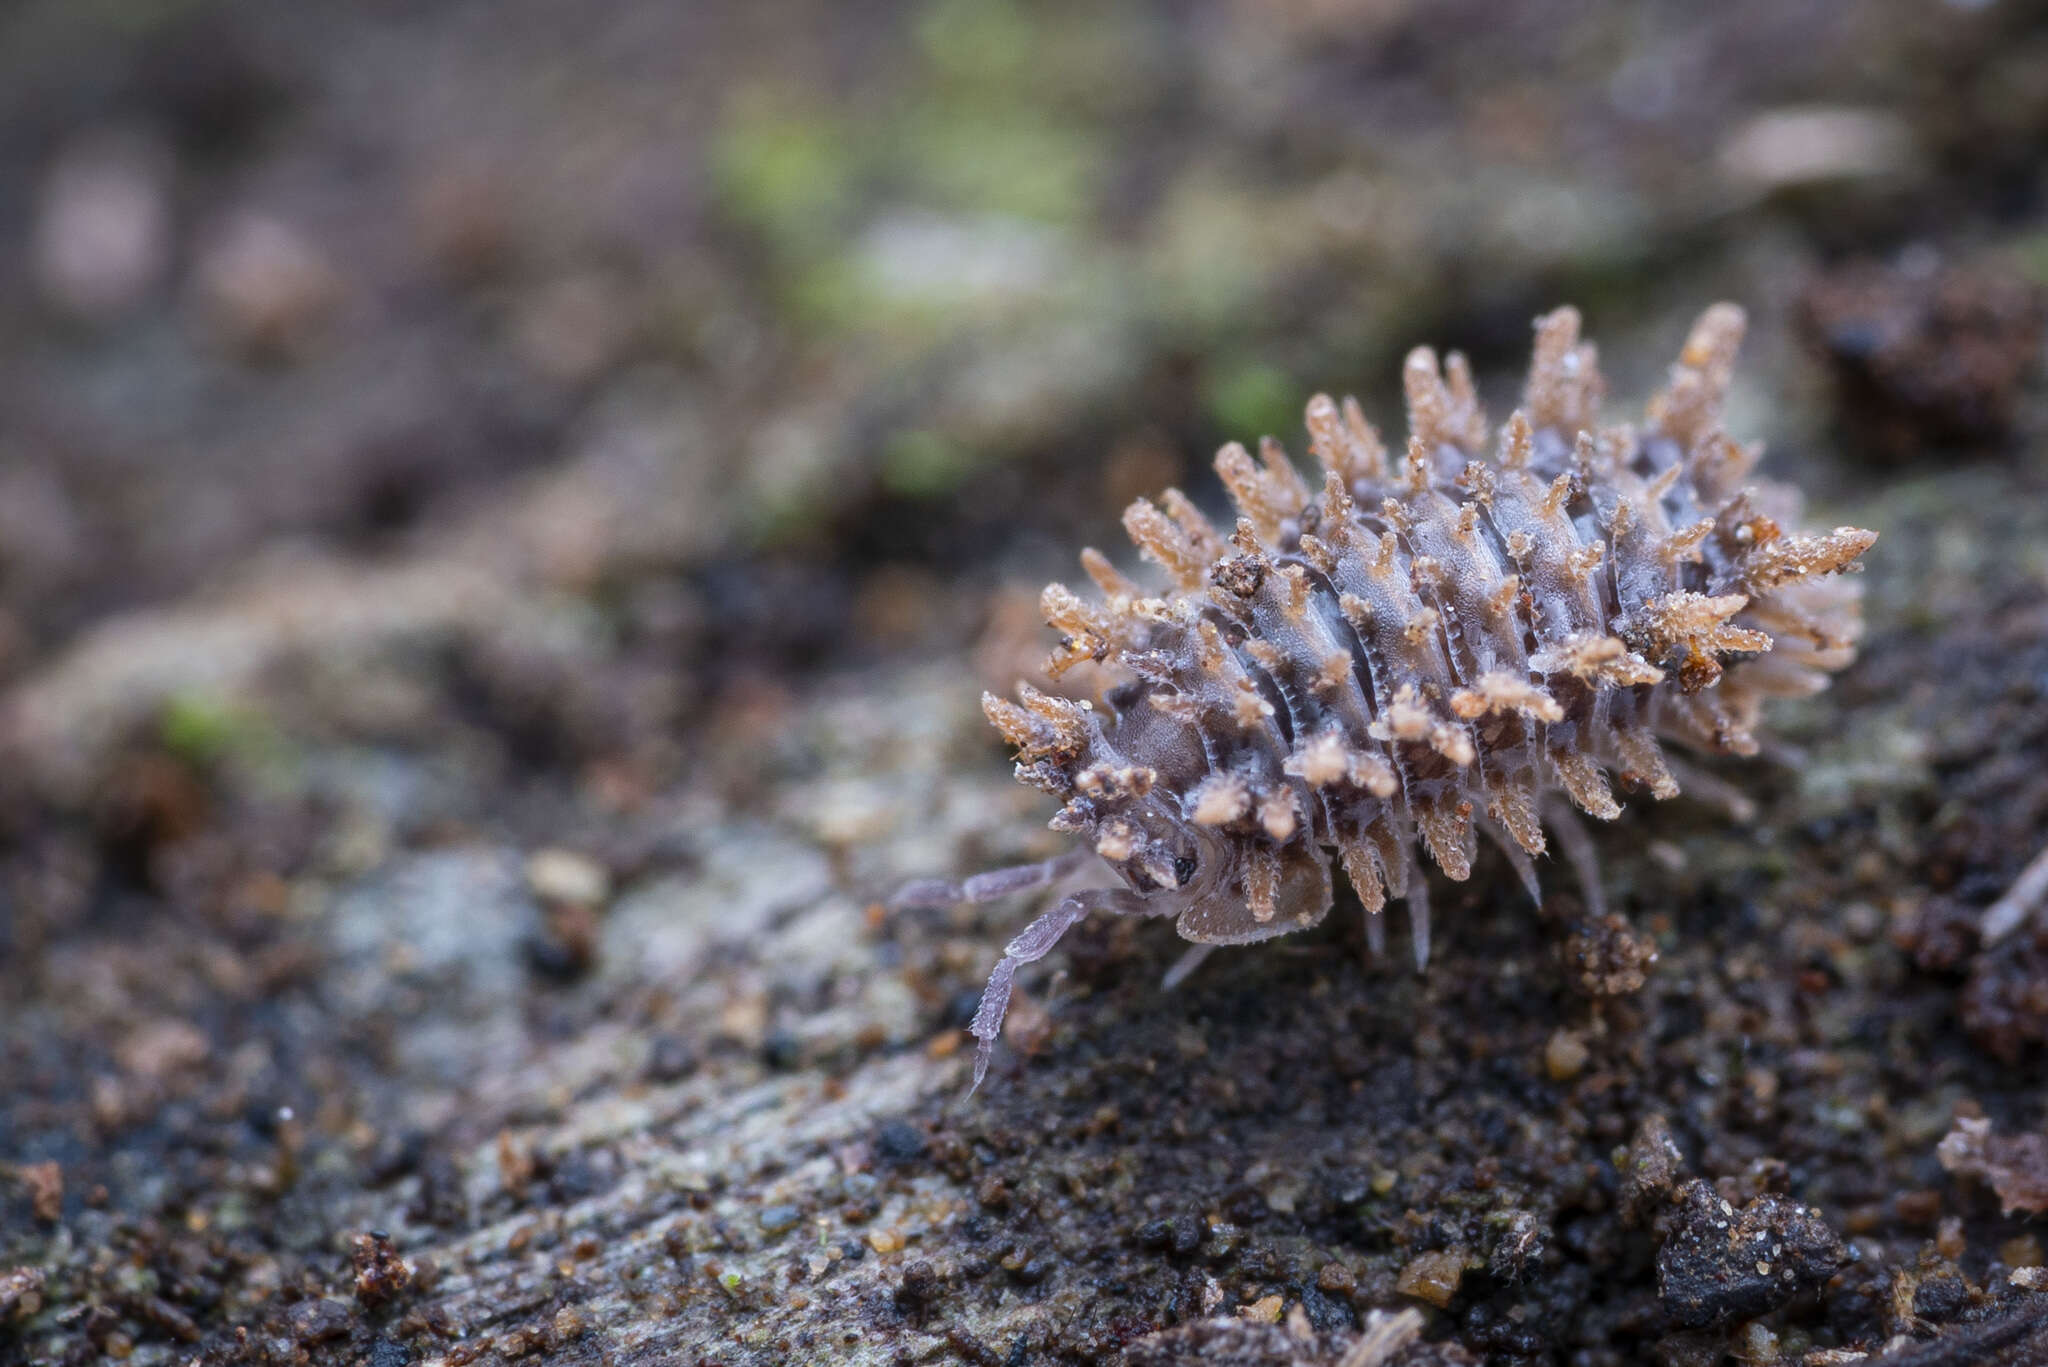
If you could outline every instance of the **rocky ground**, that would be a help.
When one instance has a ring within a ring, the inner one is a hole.
[[[2048,38],[2027,5],[1745,4],[1675,11],[1350,1],[1015,9],[989,0],[855,7],[480,4],[77,6],[50,0],[0,16],[0,276],[0,721],[0,1363],[1224,1363],[2039,1362],[2048,1347],[2040,1215],[2048,1206],[2048,919],[1983,945],[1978,921],[2048,841],[2048,412],[2040,388]],[[1754,317],[1732,425],[1771,441],[1770,471],[1816,492],[1815,521],[1871,526],[1865,652],[1828,695],[1778,710],[1766,759],[1708,766],[1727,794],[1631,809],[1597,838],[1608,918],[1555,874],[1540,913],[1492,857],[1439,902],[1429,971],[1368,957],[1356,914],[1158,983],[1181,948],[1163,925],[1087,924],[1028,978],[990,1082],[968,1098],[963,1025],[1029,898],[951,913],[882,911],[890,887],[1056,852],[1040,798],[1015,784],[975,700],[1035,667],[1035,586],[1112,537],[1122,501],[1177,480],[1210,499],[1203,458],[1224,437],[1297,432],[1304,394],[1352,387],[1390,421],[1399,355],[1417,341],[1465,347],[1504,414],[1532,315],[1566,297],[1583,307],[1619,398],[1649,390],[1699,306],[1722,296]]]

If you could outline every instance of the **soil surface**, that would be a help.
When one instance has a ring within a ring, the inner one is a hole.
[[[0,1168],[0,1364],[859,1363],[1389,1364],[2030,1363],[2048,1360],[2048,910],[1987,945],[1978,923],[2048,843],[2048,405],[2038,380],[2048,256],[2048,25],[2038,4],[1751,0],[1706,7],[1349,0],[729,5],[24,1],[0,23]],[[1540,910],[1490,852],[1466,884],[1437,883],[1429,968],[1369,955],[1355,901],[1312,933],[1218,954],[1170,992],[1159,981],[1184,948],[1164,925],[1089,922],[1026,974],[989,1081],[968,1097],[969,1021],[987,972],[1036,902],[888,913],[889,890],[1061,851],[976,708],[1043,657],[1035,591],[1088,543],[1119,549],[1122,504],[1173,483],[1220,507],[1206,457],[1224,439],[1299,434],[1307,394],[1352,391],[1391,429],[1408,346],[1462,347],[1504,418],[1538,311],[1578,303],[1621,410],[1659,383],[1692,315],[1721,297],[1752,315],[1730,426],[1814,497],[1813,523],[1870,526],[1864,651],[1827,694],[1774,708],[1767,751],[1594,832],[1606,915],[1552,868]]]

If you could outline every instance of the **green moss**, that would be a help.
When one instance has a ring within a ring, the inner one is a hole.
[[[782,307],[798,321],[812,330],[830,333],[841,332],[874,322],[876,301],[855,261],[843,254],[833,254],[785,275]]]
[[[2011,244],[2012,253],[2021,271],[2038,284],[2048,285],[2048,232],[2038,232],[2021,236]]]
[[[710,142],[712,181],[721,206],[732,218],[767,235],[777,245],[804,248],[830,239],[852,202],[857,168],[850,137],[838,121],[820,113],[787,107],[767,96],[758,94],[736,101]]]
[[[1081,128],[1064,123],[1042,109],[1023,106],[963,107],[961,102],[938,100],[919,106],[898,130],[893,153],[921,197],[942,208],[1013,215],[1058,223],[1074,222],[1087,208],[1098,167],[1098,146]]]
[[[900,496],[926,498],[942,495],[956,488],[976,466],[971,452],[939,433],[927,430],[914,430],[900,433],[885,446],[881,467],[881,481],[887,490]]]
[[[1270,212],[1256,198],[1210,168],[1198,168],[1182,176],[1152,223],[1153,238],[1143,256],[1150,310],[1166,327],[1205,343],[1239,325],[1267,287],[1268,278],[1285,260],[1273,233]]]
[[[1203,400],[1211,417],[1226,436],[1249,443],[1261,435],[1284,435],[1299,425],[1299,414],[1305,396],[1300,387],[1284,372],[1260,361],[1221,362],[1206,388]]]
[[[189,764],[204,765],[218,761],[233,752],[249,750],[262,724],[260,718],[214,693],[193,691],[175,695],[164,704],[158,722],[159,737],[166,748]]]
[[[1032,24],[1023,9],[1009,0],[938,0],[920,13],[912,31],[917,47],[941,76],[982,87],[1011,85],[1023,79],[1032,70],[1035,36]]]
[[[291,792],[299,780],[301,753],[269,714],[255,707],[208,690],[193,689],[176,694],[161,704],[156,723],[157,735],[166,750],[197,770],[225,765],[243,781],[269,792]]]

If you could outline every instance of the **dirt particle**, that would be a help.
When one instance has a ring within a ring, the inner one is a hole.
[[[523,1201],[537,1171],[537,1164],[530,1150],[515,1140],[510,1131],[500,1131],[496,1144],[496,1156],[501,1185],[515,1201]]]
[[[700,1057],[687,1041],[678,1035],[665,1033],[655,1038],[650,1048],[645,1073],[646,1080],[656,1083],[671,1083],[682,1080],[696,1071],[700,1065]]]
[[[1397,1292],[1424,1300],[1440,1308],[1448,1307],[1458,1290],[1465,1268],[1465,1256],[1450,1250],[1424,1253],[1410,1260],[1399,1273],[1396,1284]]]
[[[46,1275],[39,1269],[24,1266],[10,1269],[0,1274],[0,1323],[16,1320],[25,1320],[41,1312]]]
[[[541,1349],[541,1335],[533,1328],[521,1328],[509,1331],[497,1340],[496,1349],[501,1358],[511,1360],[523,1357]]]
[[[1911,1227],[1923,1227],[1933,1225],[1939,1215],[1941,1204],[1941,1193],[1930,1188],[1900,1192],[1893,1202],[1895,1213],[1900,1222]]]
[[[1659,1302],[1669,1322],[1682,1329],[1699,1329],[1755,1318],[1783,1304],[1799,1291],[1827,1279],[1847,1256],[1835,1232],[1809,1208],[1775,1195],[1761,1196],[1731,1215],[1729,1207],[1708,1184],[1695,1178],[1678,1191],[1676,1212],[1657,1259]]]
[[[1036,1285],[1051,1275],[1055,1265],[1053,1258],[1041,1253],[1033,1253],[1028,1250],[1013,1250],[1001,1260],[1003,1267],[1013,1281],[1023,1285]]]
[[[779,1027],[769,1031],[764,1037],[761,1046],[762,1061],[769,1067],[778,1071],[789,1071],[801,1066],[803,1059],[803,1044],[801,1038],[789,1029]]]
[[[906,1267],[894,1295],[894,1303],[898,1309],[908,1315],[917,1316],[929,1310],[939,1298],[943,1290],[943,1279],[929,1261],[920,1258]]]
[[[1582,994],[1595,998],[1627,995],[1640,990],[1658,956],[1654,943],[1637,933],[1621,915],[1612,914],[1575,923],[1564,944],[1568,981]]]
[[[528,883],[535,896],[546,902],[588,906],[600,905],[609,899],[611,877],[602,866],[592,859],[568,850],[550,847],[538,850],[528,858],[525,868]]]
[[[1243,1319],[1255,1323],[1274,1324],[1279,1322],[1284,1303],[1283,1297],[1277,1295],[1269,1295],[1239,1308],[1239,1316]]]
[[[1189,1258],[1200,1249],[1209,1229],[1202,1219],[1191,1213],[1154,1219],[1141,1224],[1134,1232],[1133,1238],[1141,1247],[1169,1253],[1178,1258]]]
[[[1357,1287],[1356,1275],[1343,1263],[1332,1261],[1324,1265],[1317,1275],[1317,1287],[1324,1293],[1335,1296],[1349,1296]]]
[[[1955,1319],[1965,1311],[1972,1299],[1972,1287],[1954,1263],[1936,1250],[1924,1250],[1912,1274],[1911,1310],[1914,1317],[1938,1323]]]
[[[286,1316],[291,1335],[302,1345],[329,1341],[345,1337],[349,1332],[351,1315],[347,1307],[340,1302],[325,1297],[301,1302],[291,1307]]]
[[[2004,940],[1976,956],[1961,999],[1961,1018],[1980,1048],[2007,1063],[2018,1063],[2027,1052],[2048,1043],[2048,925]]]
[[[1237,1255],[1245,1243],[1245,1231],[1240,1226],[1227,1222],[1218,1222],[1207,1227],[1206,1256],[1210,1261],[1220,1263],[1229,1261]]]
[[[1671,1134],[1668,1121],[1661,1114],[1653,1113],[1642,1121],[1626,1151],[1617,1156],[1618,1165],[1624,1169],[1620,1200],[1623,1223],[1630,1226],[1642,1225],[1667,1200],[1684,1168],[1684,1158]]]
[[[1990,1120],[1959,1116],[1949,1134],[1939,1143],[1937,1151],[1942,1166],[1949,1172],[1983,1181],[1995,1190],[2006,1215],[2018,1212],[2038,1214],[2048,1210],[2048,1135],[2030,1133],[2014,1136],[1993,1135]]]
[[[203,1033],[190,1023],[175,1019],[161,1019],[144,1024],[128,1036],[117,1049],[116,1057],[124,1073],[131,1077],[152,1082],[161,1082],[174,1074],[198,1067],[206,1061],[209,1053],[208,1041]]]
[[[452,1157],[444,1151],[430,1148],[419,1160],[420,1184],[415,1199],[408,1208],[408,1217],[443,1229],[460,1225],[468,1218],[468,1204],[460,1170]]]
[[[900,1251],[906,1243],[901,1233],[893,1228],[879,1228],[869,1232],[867,1236],[868,1245],[878,1254],[886,1254]]]
[[[203,1336],[196,1322],[180,1308],[159,1297],[148,1297],[138,1303],[135,1308],[140,1316],[175,1340],[188,1343],[198,1342]]]
[[[899,1167],[917,1162],[925,1157],[928,1150],[928,1139],[919,1129],[905,1121],[899,1119],[885,1123],[876,1132],[873,1143],[874,1152],[880,1160],[892,1167]]]
[[[369,1308],[383,1304],[409,1289],[413,1279],[411,1269],[397,1254],[388,1236],[380,1230],[354,1236],[351,1242],[351,1254],[355,1276],[354,1293],[359,1304]]]
[[[600,930],[597,912],[585,903],[551,902],[546,905],[536,920],[534,931],[524,941],[527,963],[538,976],[560,983],[573,982],[587,973],[595,962]]]
[[[0,1166],[0,1176],[11,1175],[28,1195],[34,1217],[45,1223],[54,1223],[61,1217],[64,1186],[61,1168],[54,1160],[14,1166],[10,1169]]]
[[[2032,1234],[2025,1234],[2005,1241],[1999,1245],[1999,1259],[2009,1267],[2016,1269],[2041,1267],[2044,1261],[2042,1247],[2038,1238]]]
[[[1546,1045],[1544,1060],[1547,1073],[1554,1082],[1566,1082],[1576,1077],[1584,1068],[1590,1056],[1590,1051],[1578,1034],[1570,1030],[1560,1029],[1551,1035]]]
[[[1506,1285],[1514,1285],[1525,1281],[1541,1261],[1545,1240],[1544,1226],[1530,1211],[1517,1210],[1493,1218],[1500,1223],[1499,1234],[1488,1256],[1487,1270],[1495,1280]]]

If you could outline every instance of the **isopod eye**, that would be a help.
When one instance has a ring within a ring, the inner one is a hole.
[[[1186,886],[1193,878],[1197,868],[1197,859],[1192,855],[1181,855],[1175,861],[1173,867],[1178,886]]]

